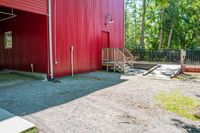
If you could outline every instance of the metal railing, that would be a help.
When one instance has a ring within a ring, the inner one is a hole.
[[[153,50],[141,49],[137,49],[130,52],[134,55],[132,56],[138,56],[137,61],[145,61],[152,62],[169,63],[177,63],[177,65],[180,61],[180,50]],[[200,64],[200,50],[186,50],[186,54],[185,63],[188,64]]]

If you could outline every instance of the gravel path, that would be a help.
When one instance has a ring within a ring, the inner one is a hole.
[[[42,133],[90,133],[200,133],[200,123],[191,121],[172,113],[166,111],[158,107],[154,102],[154,95],[160,91],[180,90],[187,95],[200,98],[200,82],[192,80],[180,81],[182,80],[161,80],[138,76],[123,76],[113,73],[96,72],[94,73],[84,74],[76,76],[73,80],[71,77],[59,79],[62,83],[58,84],[33,80],[34,81],[27,81],[23,84],[18,84],[11,87],[0,87],[1,92],[0,95],[0,107],[1,107],[11,112],[21,116],[37,125],[37,126]]]

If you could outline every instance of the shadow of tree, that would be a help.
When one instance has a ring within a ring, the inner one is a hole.
[[[188,124],[180,120],[176,119],[172,119],[172,120],[174,123],[174,124],[176,127],[185,129],[188,133],[200,133],[200,127],[198,127],[194,125]]]

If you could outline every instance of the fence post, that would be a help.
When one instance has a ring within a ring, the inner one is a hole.
[[[109,59],[109,49],[107,47],[107,61],[106,62],[107,66],[106,67],[108,73],[109,70],[109,65],[108,67]]]
[[[184,70],[184,62],[186,55],[186,50],[185,52],[182,48],[181,50],[180,59],[181,68],[181,72],[185,71]]]

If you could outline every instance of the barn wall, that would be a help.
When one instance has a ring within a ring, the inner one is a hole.
[[[12,8],[21,10],[35,13],[46,15],[48,10],[48,1],[46,0],[0,0],[0,6],[3,6]]]
[[[30,63],[34,63],[34,69],[36,72],[40,72],[47,73],[47,67],[48,64],[47,59],[47,18],[46,16],[29,13],[20,11],[16,11],[14,12],[18,15],[17,16],[16,18],[1,22],[0,25],[0,67],[8,69],[22,70],[27,71],[31,71]],[[13,37],[13,48],[11,49],[4,49],[4,32],[6,32],[7,31],[12,31]]]
[[[109,32],[110,47],[116,47],[116,48],[124,46],[124,5],[124,0],[57,0],[56,5],[57,10],[56,15],[57,20],[56,23],[56,31],[53,26],[53,28],[56,35],[56,47],[54,47],[54,62],[57,58],[58,64],[54,64],[54,72],[55,76],[59,76],[68,75],[71,73],[70,62],[70,46],[73,45],[74,47],[74,67],[75,73],[80,73],[98,70],[101,69],[101,48],[103,47],[102,43],[102,39],[103,31]],[[108,13],[112,14],[114,23],[106,27],[104,23],[105,17]],[[53,18],[55,18],[54,14],[54,10],[55,4],[53,0],[52,4],[53,8]]]

